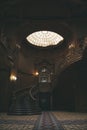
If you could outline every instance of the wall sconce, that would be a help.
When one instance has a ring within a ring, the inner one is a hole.
[[[15,75],[17,75],[15,70],[11,70],[10,80],[12,81],[16,81],[17,80],[17,76]]]
[[[38,76],[39,74],[39,72],[37,71],[33,73],[35,75],[33,76]]]
[[[75,44],[70,44],[69,47],[69,49],[75,48]]]
[[[12,81],[16,81],[17,79],[17,77],[15,75],[11,74],[10,77],[11,82]]]
[[[40,74],[38,73],[40,72],[37,71],[33,72],[34,77],[35,76],[38,76]]]

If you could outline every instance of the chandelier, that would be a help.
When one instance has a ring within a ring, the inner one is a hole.
[[[56,45],[60,43],[60,40],[61,42],[64,38],[60,35],[54,32],[50,31],[38,31],[36,32],[35,32],[27,36],[26,38],[28,42],[36,46],[44,47]]]

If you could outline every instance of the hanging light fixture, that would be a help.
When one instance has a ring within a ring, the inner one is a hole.
[[[35,32],[26,37],[27,41],[32,44],[36,46],[44,47],[56,45],[60,43],[60,41],[64,40],[64,38],[60,35],[54,32],[50,31],[38,31],[36,32]]]

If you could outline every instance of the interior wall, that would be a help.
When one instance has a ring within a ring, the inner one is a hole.
[[[75,63],[68,68],[63,72],[61,74],[58,78],[57,84],[56,87],[53,92],[53,109],[58,110],[74,111],[87,112],[87,93],[86,95],[87,89],[87,78],[86,80],[87,75],[87,71],[86,67],[87,65],[85,61],[87,59],[84,59],[80,61],[76,63]]]
[[[0,73],[0,111],[3,112],[7,112],[8,108],[9,100],[9,95],[10,97],[9,92],[11,91],[9,79],[9,71],[7,70],[1,70]]]

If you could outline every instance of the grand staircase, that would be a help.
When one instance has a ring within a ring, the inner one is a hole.
[[[29,89],[26,89],[22,91],[21,92],[20,94],[18,93],[13,97],[10,105],[9,106],[8,114],[11,115],[30,115],[37,114],[41,114],[41,110],[39,106],[38,97],[38,96],[35,97],[37,98],[34,98],[33,95],[34,92],[35,95],[35,90],[36,89],[36,91],[37,95],[39,94],[37,92],[37,87],[35,88],[34,89],[34,91],[32,91],[33,93],[32,92],[31,94],[31,89],[33,88],[31,87],[32,88],[28,90]]]

